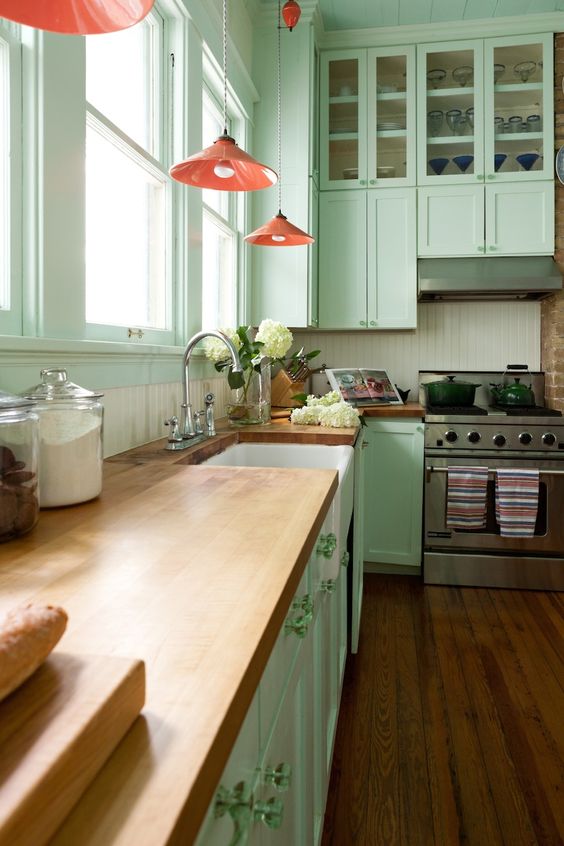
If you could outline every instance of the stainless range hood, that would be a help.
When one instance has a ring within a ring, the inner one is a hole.
[[[556,264],[551,256],[526,256],[514,257],[438,258],[418,259],[418,297],[419,301],[503,300],[538,300],[562,289],[562,276]]]

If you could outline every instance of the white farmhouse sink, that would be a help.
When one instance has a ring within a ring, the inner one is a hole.
[[[340,445],[335,446],[300,444],[264,444],[242,443],[228,448],[224,451],[207,459],[205,463],[209,465],[228,466],[321,469],[333,469],[339,472],[339,486],[333,500],[332,506],[324,524],[324,531],[333,531],[337,537],[339,556],[346,548],[347,536],[353,508],[353,465],[354,450],[352,446]]]

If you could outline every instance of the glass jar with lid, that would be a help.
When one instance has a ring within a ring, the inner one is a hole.
[[[26,533],[36,524],[39,512],[38,487],[38,418],[34,411],[34,402],[15,396],[0,391],[0,542]]]
[[[76,504],[92,499],[100,494],[102,487],[102,436],[103,406],[99,400],[102,395],[79,386],[70,381],[64,368],[47,368],[40,371],[42,382],[22,393],[26,398],[34,400],[39,418],[39,448],[40,504],[42,508]]]

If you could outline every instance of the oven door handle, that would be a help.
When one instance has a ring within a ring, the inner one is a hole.
[[[437,467],[430,465],[426,466],[427,481],[430,481],[430,475],[433,473],[447,473],[449,468],[447,467]],[[539,474],[547,476],[564,476],[564,470],[545,470],[539,469]],[[487,474],[490,476],[494,476],[496,471],[492,470]]]

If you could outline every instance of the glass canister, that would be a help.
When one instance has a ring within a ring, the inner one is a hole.
[[[40,507],[45,508],[75,504],[92,499],[100,494],[102,487],[102,438],[103,406],[99,399],[104,395],[83,388],[69,381],[65,368],[47,368],[40,371],[42,382],[22,393],[26,398],[34,400],[39,419],[39,449]]]
[[[26,533],[36,524],[39,512],[38,485],[38,416],[33,412],[35,403],[0,391],[0,542]]]

